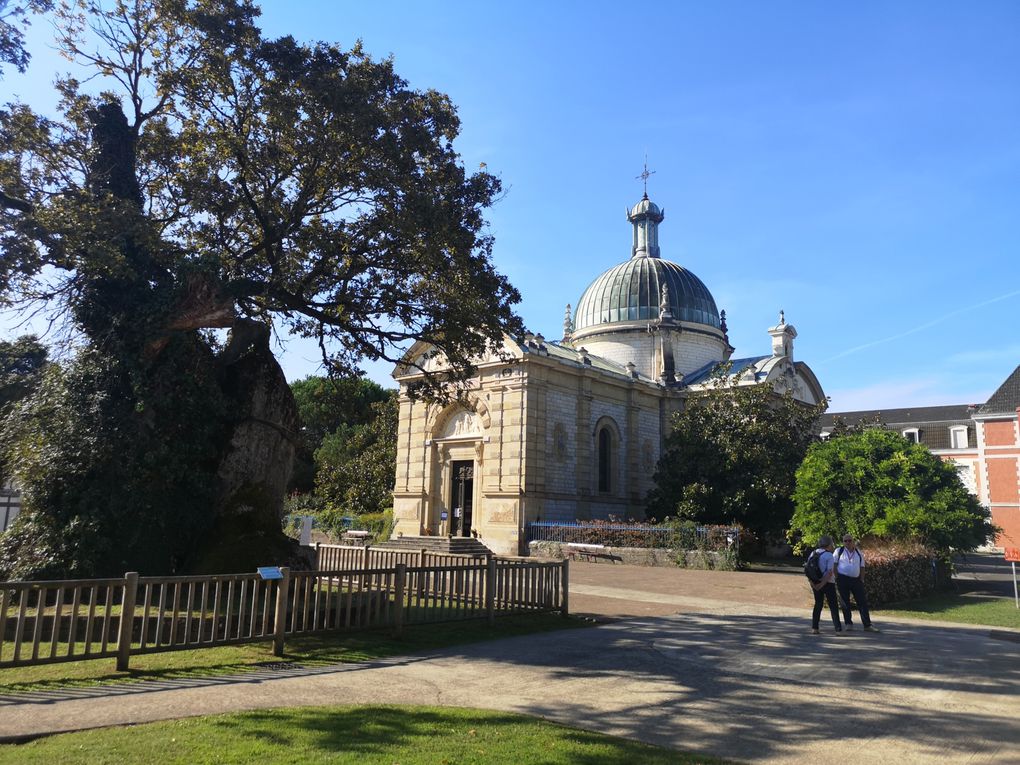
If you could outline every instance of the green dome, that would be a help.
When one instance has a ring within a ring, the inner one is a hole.
[[[598,326],[655,319],[659,318],[662,285],[666,286],[670,310],[674,320],[720,328],[721,322],[715,301],[708,289],[698,277],[681,266],[657,257],[635,257],[601,274],[586,290],[577,305],[574,317],[574,333]]]

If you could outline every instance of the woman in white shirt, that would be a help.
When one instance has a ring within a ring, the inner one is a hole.
[[[850,595],[853,595],[860,613],[864,631],[878,632],[871,622],[867,598],[861,574],[865,564],[861,551],[857,549],[853,536],[846,533],[843,537],[843,545],[835,551],[834,562],[836,577],[836,586],[841,604],[845,628],[850,631],[854,629],[850,604]]]

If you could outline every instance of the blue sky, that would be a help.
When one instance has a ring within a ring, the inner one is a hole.
[[[799,333],[794,355],[812,366],[832,402],[832,410],[983,402],[1020,360],[1020,3],[826,3],[740,2],[635,4],[587,2],[538,3],[414,2],[333,3],[272,0],[263,4],[266,32],[350,44],[360,38],[371,55],[394,57],[396,70],[415,87],[441,89],[458,105],[464,128],[457,145],[468,168],[483,162],[502,179],[508,192],[487,216],[496,239],[495,262],[524,295],[519,310],[531,330],[559,338],[566,303],[574,304],[592,279],[630,255],[630,228],[623,211],[641,196],[640,172],[647,152],[650,169],[649,196],[667,211],[659,233],[663,255],[698,274],[728,314],[731,341],[739,357],[769,352],[768,328],[782,308]],[[41,93],[60,63],[40,53],[28,79],[10,71],[0,86],[0,100]],[[292,343],[282,361],[291,380],[315,371],[315,350]],[[388,369],[375,367],[370,376],[389,383]]]

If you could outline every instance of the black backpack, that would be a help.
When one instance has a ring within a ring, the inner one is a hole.
[[[817,583],[821,581],[823,577],[820,565],[820,557],[816,549],[809,556],[804,566],[804,575],[813,583]]]

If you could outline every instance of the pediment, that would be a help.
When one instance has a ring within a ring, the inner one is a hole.
[[[418,341],[404,355],[401,361],[393,370],[393,377],[398,379],[405,376],[421,375],[423,370],[430,373],[446,370],[450,366],[447,357],[426,341]],[[472,363],[477,366],[496,363],[506,363],[507,358],[518,360],[523,357],[523,353],[517,343],[508,336],[504,336],[501,343],[472,359]]]

